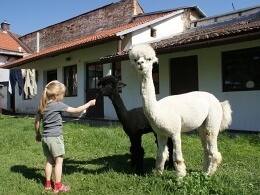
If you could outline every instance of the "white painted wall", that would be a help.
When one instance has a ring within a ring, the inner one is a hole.
[[[171,18],[165,19],[165,20],[152,25],[150,27],[146,27],[142,29],[135,31],[132,34],[132,44],[134,45],[142,43],[158,41],[159,40],[164,39],[173,35],[183,32],[184,28],[182,17],[183,16],[179,15]],[[150,36],[150,32],[151,28],[153,28],[157,30],[156,32],[157,36],[156,37],[152,37]]]
[[[171,58],[188,56],[193,55],[198,55],[199,87],[199,91],[207,91],[214,94],[220,101],[229,100],[233,111],[233,122],[229,129],[239,130],[260,131],[260,121],[259,123],[260,115],[260,106],[259,102],[260,96],[260,91],[252,91],[230,92],[222,92],[221,61],[221,52],[226,51],[239,49],[260,46],[260,40],[247,42],[215,47],[194,50],[162,55],[158,56],[159,60],[160,74],[160,94],[156,95],[158,100],[170,94],[169,77],[169,63]],[[142,106],[142,102],[140,94],[140,84],[138,76],[133,66],[131,66],[129,61],[124,61],[122,64],[122,81],[128,85],[123,90],[121,96],[127,109]],[[105,102],[105,104],[111,104],[105,107],[105,114],[107,118],[115,116],[114,110],[110,100]]]
[[[86,66],[85,64],[93,61],[97,61],[101,57],[116,52],[116,42],[111,42],[113,43],[104,44],[101,46],[97,46],[65,54],[42,60],[35,62],[30,63],[25,66],[19,67],[20,68],[31,69],[35,68],[38,72],[37,93],[32,99],[28,100],[24,100],[22,96],[19,96],[18,92],[18,88],[16,85],[16,100],[15,98],[16,106],[16,113],[33,114],[37,112],[37,108],[39,103],[41,94],[44,88],[47,83],[46,78],[46,71],[57,69],[57,79],[62,82],[64,81],[63,76],[63,67],[77,64],[78,88],[78,95],[75,97],[65,97],[63,102],[70,106],[76,107],[86,103],[85,91],[86,87]],[[69,61],[64,60],[68,57],[72,59]],[[65,116],[69,114],[64,113]],[[71,116],[76,116],[74,115],[68,115]]]

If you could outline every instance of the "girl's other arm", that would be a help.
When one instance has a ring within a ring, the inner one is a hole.
[[[35,123],[34,128],[35,126],[35,132],[36,134],[40,134],[40,123],[41,119],[40,114],[37,114],[35,117]]]
[[[36,135],[36,141],[40,142],[41,140],[40,125],[41,118],[40,114],[37,114],[35,118],[35,122],[34,126]]]

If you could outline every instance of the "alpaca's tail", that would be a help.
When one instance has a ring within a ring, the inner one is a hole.
[[[231,107],[229,101],[225,100],[227,101],[221,102],[221,104],[223,113],[220,129],[220,131],[222,131],[228,128],[228,127],[232,122],[232,112]]]

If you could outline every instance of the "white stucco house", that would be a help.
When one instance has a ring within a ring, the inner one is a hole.
[[[35,47],[35,51],[21,59],[5,64],[0,67],[6,69],[36,69],[37,94],[28,98],[18,94],[18,85],[14,93],[15,113],[31,114],[36,113],[41,93],[45,86],[50,80],[57,79],[64,83],[67,87],[66,95],[64,102],[72,106],[78,106],[91,99],[96,97],[98,79],[111,73],[128,85],[122,90],[121,95],[126,107],[130,109],[142,105],[139,79],[136,72],[129,62],[128,53],[132,46],[141,43],[148,43],[155,49],[159,60],[159,66],[154,68],[154,81],[158,100],[166,96],[198,90],[213,93],[220,101],[229,100],[233,111],[233,122],[229,129],[236,130],[260,132],[259,114],[260,106],[259,102],[260,96],[260,6],[251,7],[211,17],[207,17],[197,6],[192,6],[149,13],[143,13],[142,9],[136,0],[123,0],[117,3],[109,5],[105,8],[126,3],[132,3],[132,11],[134,15],[127,23],[108,29],[100,29],[76,39],[70,40],[39,49],[43,43],[41,37],[46,29],[54,28],[53,26],[47,27],[29,35],[25,35],[22,40],[26,46],[26,38],[35,36]],[[118,120],[112,104],[108,98],[98,96],[96,107],[88,110],[86,117],[98,119]],[[8,110],[8,99],[4,99],[3,106]],[[6,86],[1,89],[1,93],[9,93]],[[56,25],[62,26],[63,22]]]

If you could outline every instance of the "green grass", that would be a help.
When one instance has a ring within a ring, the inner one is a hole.
[[[143,137],[143,146],[146,152],[144,161],[145,165],[145,176],[136,176],[130,168],[129,141],[119,125],[113,125],[108,127],[92,126],[89,124],[83,124],[66,122],[63,129],[65,138],[66,154],[64,161],[64,165],[63,182],[70,185],[72,189],[66,194],[72,194],[79,195],[83,194],[120,195],[133,195],[150,194],[154,195],[171,194],[185,195],[196,194],[225,194],[229,195],[254,194],[260,194],[260,135],[243,135],[229,136],[225,133],[220,133],[218,144],[223,157],[223,161],[215,174],[210,177],[206,176],[201,172],[202,164],[202,149],[199,138],[196,134],[188,135],[183,134],[182,138],[183,152],[188,172],[187,176],[183,179],[177,179],[172,170],[165,170],[163,175],[159,176],[154,172],[154,168],[156,152],[156,147],[153,134],[148,134]],[[0,185],[0,195],[8,195],[51,194],[53,193],[43,189],[45,159],[42,153],[41,144],[35,141],[34,124],[34,120],[27,117],[23,118],[16,118],[0,115],[0,176],[1,180]]]

